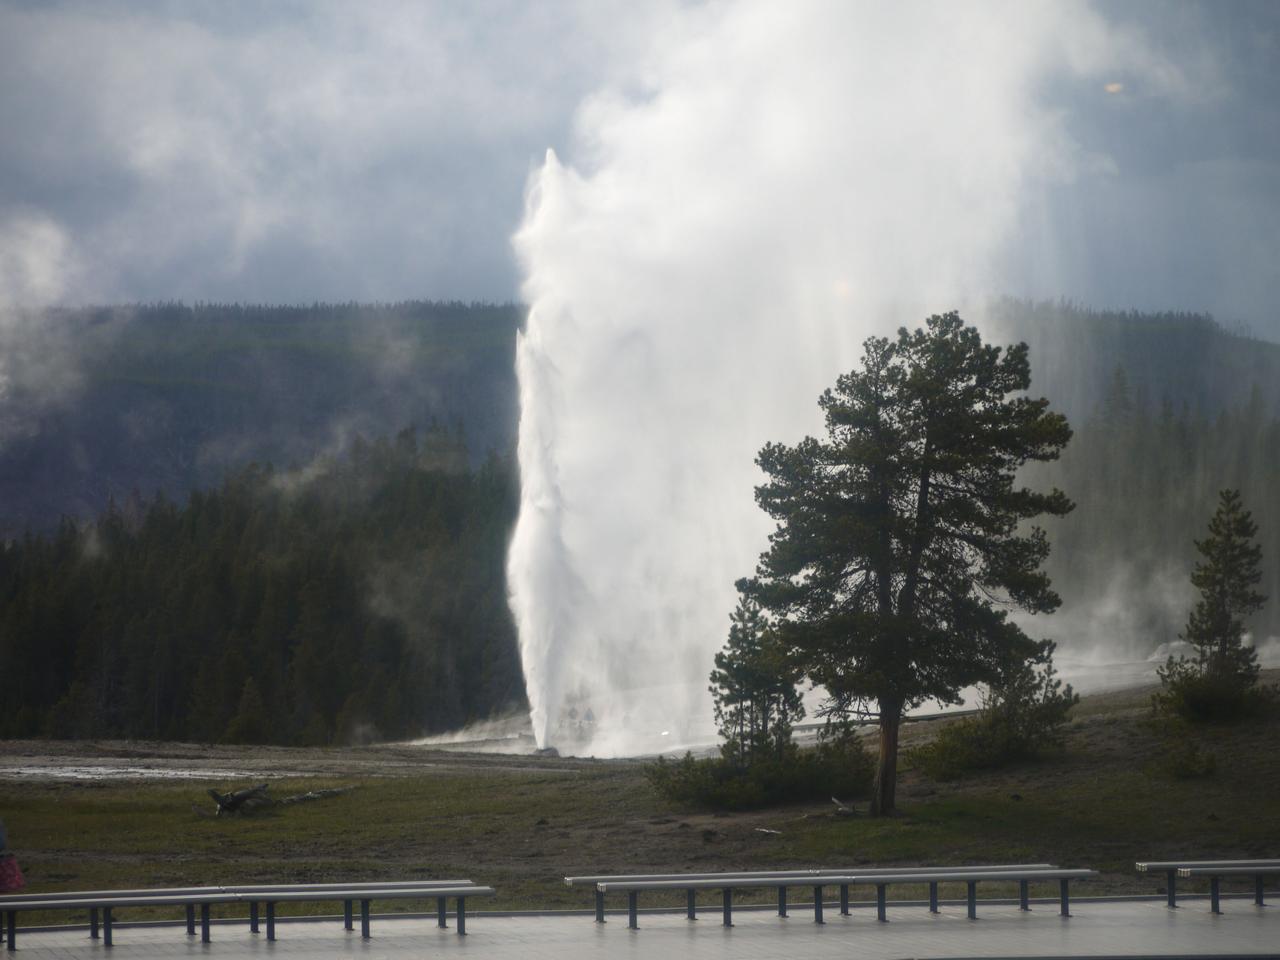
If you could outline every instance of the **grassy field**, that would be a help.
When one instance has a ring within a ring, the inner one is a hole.
[[[17,759],[43,749],[83,758],[145,752],[139,745],[2,744],[0,753],[0,811],[32,891],[134,886],[466,877],[498,888],[498,908],[585,908],[590,894],[561,884],[565,874],[1044,861],[1100,869],[1101,879],[1080,887],[1077,894],[1156,893],[1160,879],[1134,874],[1135,859],[1280,856],[1280,719],[1196,732],[1197,745],[1216,756],[1217,771],[1207,779],[1177,780],[1159,762],[1164,742],[1147,721],[1149,691],[1089,697],[1076,710],[1062,755],[959,781],[936,784],[908,765],[899,786],[900,815],[890,819],[836,817],[830,804],[812,803],[727,815],[673,807],[652,792],[638,762],[465,756],[405,748],[303,751],[218,748],[220,766],[236,757],[280,770],[312,768],[318,755],[324,774],[272,779],[271,794],[285,796],[319,788],[352,787],[343,795],[236,817],[210,817],[209,785],[225,789],[254,782],[252,773],[237,783],[56,780],[9,773]],[[937,722],[910,725],[905,746],[932,736]]]

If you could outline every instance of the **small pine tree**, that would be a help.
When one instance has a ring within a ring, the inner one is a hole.
[[[802,672],[788,661],[759,606],[743,597],[731,617],[731,625],[725,649],[715,655],[715,667],[710,676],[717,725],[724,740],[721,750],[724,758],[741,768],[766,758],[782,759],[791,747],[791,726],[805,715],[797,686],[802,677]]]
[[[1243,644],[1247,618],[1261,609],[1267,598],[1255,589],[1260,580],[1261,547],[1253,541],[1258,529],[1249,512],[1243,508],[1238,490],[1222,490],[1219,505],[1209,524],[1209,537],[1195,544],[1203,559],[1196,563],[1190,581],[1200,592],[1181,638],[1196,649],[1196,659],[1170,658],[1158,672],[1164,689],[1156,697],[1156,705],[1193,719],[1229,719],[1248,711],[1251,693],[1259,673],[1256,650]]]
[[[270,738],[270,731],[265,702],[253,677],[249,676],[245,681],[236,714],[229,723],[222,737],[223,743],[244,744],[253,744],[266,743]]]
[[[1202,595],[1191,611],[1183,639],[1195,647],[1202,672],[1218,677],[1236,679],[1244,686],[1252,686],[1259,672],[1255,649],[1243,645],[1246,618],[1260,610],[1267,598],[1255,589],[1261,578],[1261,547],[1254,542],[1258,529],[1249,512],[1243,509],[1238,490],[1225,490],[1220,493],[1219,505],[1209,525],[1210,537],[1195,543],[1204,560],[1196,564],[1190,580]]]

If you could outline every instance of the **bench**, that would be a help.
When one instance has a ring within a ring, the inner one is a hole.
[[[465,902],[468,897],[495,895],[493,887],[467,886],[435,887],[429,889],[397,888],[373,888],[356,891],[361,905],[361,934],[364,939],[370,938],[370,905],[372,900],[402,899],[437,898],[437,925],[444,927],[444,902],[449,896],[456,899],[456,932],[460,937],[466,934]],[[285,890],[260,896],[266,907],[267,941],[275,941],[275,905],[282,902],[315,902],[323,900],[341,900],[349,904],[350,888],[329,891]],[[346,929],[351,929],[348,910]]]
[[[1228,865],[1186,866],[1178,869],[1178,876],[1185,878],[1208,877],[1210,881],[1211,913],[1220,914],[1220,879],[1225,876],[1237,876],[1252,877],[1255,882],[1255,905],[1264,906],[1264,877],[1280,874],[1280,864],[1273,861],[1238,861]]]
[[[136,906],[183,906],[192,912],[197,905],[201,908],[203,940],[208,941],[208,922],[210,905],[237,902],[240,898],[238,894],[219,892],[205,892],[159,893],[144,891],[125,891],[62,897],[46,900],[35,898],[20,901],[15,898],[0,899],[0,909],[7,921],[7,951],[16,951],[16,914],[25,911],[61,909],[70,910],[89,910],[91,918],[91,936],[98,937],[98,916],[101,912],[103,946],[112,947],[113,911],[118,908]]]
[[[877,893],[877,916],[880,921],[886,921],[886,889],[889,884],[929,882],[929,911],[938,913],[937,885],[941,882],[965,882],[967,886],[967,915],[970,920],[976,919],[976,885],[980,882],[1019,882],[1019,906],[1021,910],[1029,910],[1029,886],[1031,882],[1058,882],[1060,915],[1070,917],[1069,884],[1071,880],[1089,879],[1097,876],[1099,872],[1089,869],[1068,869],[1049,867],[1028,869],[998,868],[900,873],[863,874],[850,879],[854,883],[875,884]]]
[[[7,922],[8,951],[16,950],[16,917],[19,912],[60,909],[89,911],[91,938],[97,938],[101,911],[104,947],[112,946],[113,910],[120,907],[141,906],[182,906],[186,908],[187,934],[194,935],[194,908],[201,907],[201,941],[209,943],[209,911],[212,904],[245,902],[250,906],[250,931],[258,932],[258,905],[265,902],[267,909],[267,940],[275,940],[275,905],[280,902],[320,902],[330,900],[344,902],[344,929],[352,929],[352,903],[358,899],[361,903],[362,937],[369,938],[369,903],[375,899],[436,898],[438,926],[445,926],[446,897],[455,897],[457,901],[457,933],[465,936],[465,899],[470,896],[492,896],[494,888],[477,886],[468,880],[457,881],[412,881],[379,883],[263,885],[231,887],[204,887],[68,892],[18,895],[0,898],[0,913]]]
[[[1033,863],[1035,864],[973,865],[953,867],[911,867],[865,868],[820,872],[821,876],[857,875],[861,877],[872,878],[879,876],[898,875],[918,876],[924,874],[934,874],[943,879],[930,879],[921,876],[921,882],[929,882],[930,912],[937,913],[938,883],[955,874],[969,872],[983,872],[1056,869],[1056,865],[1048,863]],[[849,883],[838,883],[841,915],[849,916]],[[882,908],[880,919],[884,920]],[[785,916],[785,912],[780,910],[780,915]],[[780,897],[785,895],[780,890]]]
[[[1152,861],[1135,863],[1135,869],[1139,872],[1164,872],[1166,879],[1166,890],[1167,904],[1169,908],[1176,908],[1176,882],[1180,871],[1184,869],[1200,869],[1204,868],[1226,870],[1255,867],[1280,866],[1280,860],[1236,860],[1200,861],[1183,860],[1179,861]]]
[[[254,933],[259,932],[259,904],[267,901],[270,894],[302,890],[319,892],[335,890],[351,895],[342,899],[344,915],[344,929],[353,930],[353,904],[361,891],[375,889],[381,890],[408,889],[432,892],[435,888],[475,886],[468,878],[453,880],[427,881],[360,882],[347,884],[304,884],[244,885],[222,888],[229,891],[242,894],[249,905],[250,930]],[[437,908],[437,925],[443,929],[447,926],[446,895],[436,894]],[[192,911],[188,910],[188,934],[194,934]],[[274,926],[272,922],[269,939],[274,939]],[[460,921],[465,927],[465,915]]]
[[[232,893],[249,894],[291,890],[306,890],[321,891],[341,889],[357,893],[362,889],[412,888],[417,889],[444,886],[462,886],[473,885],[469,879],[433,881],[398,881],[342,883],[213,886],[99,890],[95,891],[68,891],[13,895],[3,899],[8,902],[46,906],[50,909],[58,909],[57,904],[63,901],[80,899],[140,896],[198,896],[203,894]],[[90,923],[91,939],[99,938],[99,908],[91,905],[88,909]],[[195,907],[198,901],[192,900],[186,907],[187,933],[192,936],[195,932]],[[259,901],[249,898],[251,932],[259,932],[258,912]],[[347,930],[353,929],[352,920],[353,898],[344,900],[344,925]],[[445,898],[439,897],[437,903],[438,926],[445,926]],[[0,921],[0,942],[4,940],[3,931],[4,923]]]
[[[983,867],[902,868],[868,868],[846,872],[820,871],[793,871],[786,874],[713,874],[657,875],[607,878],[597,882],[597,922],[603,922],[603,896],[611,891],[628,893],[628,927],[638,927],[638,893],[656,890],[686,890],[687,918],[696,920],[695,893],[703,889],[720,889],[722,893],[722,913],[724,926],[732,926],[732,895],[734,889],[771,887],[778,890],[778,916],[787,916],[786,890],[790,887],[812,887],[814,896],[814,922],[823,923],[823,887],[839,885],[841,893],[841,915],[848,915],[848,889],[850,885],[867,884],[876,886],[878,920],[886,921],[886,887],[895,883],[929,883],[930,911],[937,913],[937,886],[943,882],[964,882],[968,884],[970,918],[976,918],[976,884],[981,881],[1019,882],[1021,909],[1029,909],[1029,882],[1059,880],[1062,915],[1069,916],[1069,880],[1096,876],[1096,870],[1064,870],[1045,864]]]
[[[564,877],[565,885],[578,885],[589,884],[595,887],[596,922],[605,923],[604,892],[598,888],[600,883],[618,883],[633,882],[673,882],[670,889],[680,889],[682,881],[776,878],[784,882],[776,884],[757,884],[756,886],[778,886],[779,916],[787,916],[786,893],[790,879],[845,875],[853,873],[896,873],[920,871],[946,872],[972,870],[1013,869],[1047,869],[1056,866],[1048,863],[1003,865],[986,867],[975,866],[930,868],[878,868],[814,869],[783,871],[757,871],[669,874],[625,875],[604,875]],[[848,915],[848,884],[839,884],[841,915]],[[694,888],[683,887],[687,892],[689,918],[694,919]],[[930,888],[936,899],[936,883]]]
[[[636,882],[698,881],[702,880],[775,878],[784,881],[791,878],[810,877],[820,873],[817,869],[786,871],[754,871],[707,873],[615,875],[601,875],[565,877],[564,882],[567,886],[580,885],[591,885],[594,889],[596,923],[605,923],[605,906],[604,893],[599,884]],[[693,911],[693,892],[689,891],[689,910]],[[785,897],[785,886],[779,886],[780,896]],[[680,889],[677,885],[671,889]],[[695,916],[690,912],[691,920]]]

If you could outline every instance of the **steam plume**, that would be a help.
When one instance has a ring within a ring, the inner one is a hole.
[[[767,439],[791,442],[819,427],[816,396],[855,363],[865,336],[1000,291],[1003,256],[1027,192],[1107,164],[1075,147],[1058,114],[1037,99],[1049,78],[1142,76],[1151,84],[1177,85],[1176,73],[1082,6],[757,2],[694,8],[672,20],[630,82],[596,95],[579,109],[575,163],[566,166],[552,153],[530,180],[525,220],[515,238],[531,315],[520,343],[522,511],[509,556],[511,601],[518,625],[536,739],[580,752],[614,756],[663,749],[711,727],[707,674],[726,633],[735,579],[750,573],[770,527],[752,500],[755,453]]]

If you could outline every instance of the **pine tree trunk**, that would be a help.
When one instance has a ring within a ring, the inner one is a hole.
[[[879,752],[875,778],[873,786],[870,813],[874,816],[891,815],[895,810],[896,774],[901,707],[881,705],[881,713],[879,725]]]

